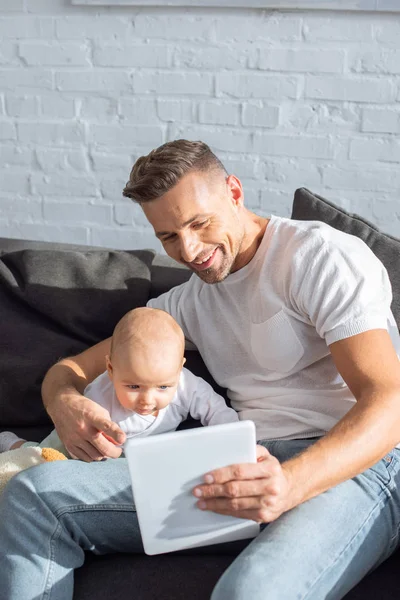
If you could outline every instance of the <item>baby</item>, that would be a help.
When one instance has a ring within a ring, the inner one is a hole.
[[[189,414],[196,419],[200,419],[203,425],[213,425],[238,421],[238,415],[234,410],[226,406],[225,400],[213,390],[210,385],[184,368],[184,334],[177,322],[167,313],[159,309],[147,308],[137,308],[127,313],[118,323],[113,332],[110,355],[106,357],[106,370],[84,389],[84,395],[108,410],[111,418],[125,433],[127,437],[154,435],[175,430],[178,426]],[[0,433],[0,452],[27,446],[38,445],[43,448],[53,448],[69,456],[55,430],[39,444],[22,440],[10,432]]]

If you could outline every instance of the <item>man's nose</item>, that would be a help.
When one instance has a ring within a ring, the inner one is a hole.
[[[195,259],[198,254],[199,248],[199,243],[197,237],[192,233],[184,232],[180,237],[180,250],[182,259],[186,262],[191,262]]]

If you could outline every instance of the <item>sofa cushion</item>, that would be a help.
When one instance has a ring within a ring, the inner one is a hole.
[[[50,244],[48,250],[24,250],[3,254],[0,259],[0,343],[2,348],[0,363],[0,429],[51,425],[40,400],[40,386],[46,370],[60,358],[77,353],[111,335],[113,328],[119,319],[130,309],[145,305],[150,295],[151,281],[151,268],[155,252],[143,250],[126,252],[108,251],[55,251]]]
[[[398,326],[400,329],[400,239],[384,233],[367,220],[355,214],[350,213],[336,206],[324,198],[304,188],[300,188],[295,192],[291,218],[298,220],[315,220],[322,221],[340,230],[361,238],[381,261],[387,269],[392,286],[393,294],[392,310]]]

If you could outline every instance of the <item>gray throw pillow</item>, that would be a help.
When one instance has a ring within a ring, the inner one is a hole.
[[[355,214],[350,213],[336,206],[324,198],[304,188],[300,188],[295,192],[291,218],[297,220],[315,220],[322,221],[337,229],[361,238],[381,261],[387,269],[392,286],[393,294],[392,311],[400,329],[400,240],[382,232],[374,225],[365,219]]]
[[[98,251],[75,251],[39,250],[34,249],[5,253],[0,258],[0,429],[37,426],[51,426],[41,402],[40,388],[43,377],[50,366],[63,357],[81,352],[86,348],[110,336],[116,323],[129,309],[145,305],[150,295],[151,285],[151,270],[155,252],[144,250],[124,252],[102,250]]]

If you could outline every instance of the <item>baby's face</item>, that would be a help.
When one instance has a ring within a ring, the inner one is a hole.
[[[135,354],[135,358],[129,356],[112,361],[112,379],[117,399],[123,407],[141,415],[157,415],[159,411],[170,403],[176,392],[183,363],[182,359],[177,361],[176,355],[173,357],[161,356],[159,352],[152,356],[150,361],[146,355]]]

